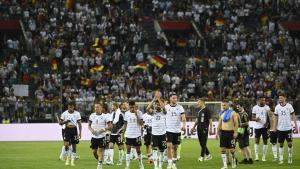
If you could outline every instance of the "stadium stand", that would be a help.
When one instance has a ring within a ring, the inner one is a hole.
[[[289,100],[293,101],[299,108],[300,92],[300,58],[299,27],[287,32],[280,24],[281,21],[296,22],[299,18],[299,2],[280,0],[276,1],[268,0],[261,1],[251,0],[230,1],[226,0],[152,0],[117,0],[113,1],[103,0],[86,1],[82,0],[64,1],[37,0],[19,1],[13,0],[0,2],[0,20],[2,25],[0,31],[1,45],[0,56],[1,103],[2,119],[9,119],[13,122],[27,122],[31,119],[42,119],[51,111],[53,116],[70,98],[76,98],[78,110],[88,113],[92,110],[91,104],[96,98],[108,101],[106,102],[128,100],[147,101],[151,99],[153,90],[159,89],[163,92],[163,96],[167,96],[171,91],[176,91],[179,95],[181,101],[191,101],[201,96],[213,100],[219,100],[223,98],[229,98],[233,100],[249,100],[249,104],[254,104],[256,96],[265,95],[271,99],[276,97],[278,92],[282,90],[287,94]],[[29,85],[29,96],[23,97],[15,96],[12,84],[24,84]],[[5,30],[7,21],[20,20],[20,24],[16,31]],[[182,30],[177,30],[182,22]]]

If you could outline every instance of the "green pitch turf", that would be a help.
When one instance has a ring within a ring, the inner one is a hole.
[[[64,166],[64,162],[57,160],[62,146],[62,142],[0,142],[0,169],[96,169],[97,163],[92,154],[89,148],[89,141],[82,141],[78,147],[78,154],[80,155],[80,159],[76,161],[76,167]],[[222,164],[220,154],[219,142],[215,140],[208,140],[208,147],[212,154],[213,158],[212,160],[205,162],[199,162],[197,161],[200,149],[197,140],[184,140],[182,146],[181,158],[177,165],[177,169],[193,169],[197,168],[210,169],[216,169],[221,168]],[[267,158],[268,162],[256,162],[252,165],[238,165],[237,168],[246,169],[272,169],[279,168],[300,169],[300,139],[294,139],[294,156],[292,165],[287,165],[287,149],[285,146],[284,164],[279,166],[278,164],[272,161],[271,145],[269,148]],[[122,166],[103,166],[104,169],[125,169],[125,160]],[[138,161],[131,161],[131,169],[138,169]],[[145,169],[150,169],[154,168],[153,165],[147,164],[145,159],[144,161]],[[241,160],[241,154],[238,150],[238,159]],[[115,153],[115,163],[118,157],[118,153]],[[253,140],[250,148],[253,150]],[[166,169],[166,163],[162,168]],[[260,146],[260,151],[263,149]]]

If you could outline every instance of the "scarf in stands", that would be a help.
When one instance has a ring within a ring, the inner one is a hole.
[[[222,120],[224,121],[222,122],[228,122],[231,116],[231,112],[233,112],[233,110],[231,109],[229,109],[223,112],[226,113],[224,115]]]
[[[121,113],[121,111],[122,110],[118,109],[113,113],[112,118],[113,124],[115,124],[119,121],[119,117]]]

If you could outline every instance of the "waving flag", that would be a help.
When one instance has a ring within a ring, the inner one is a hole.
[[[150,61],[151,63],[160,68],[164,67],[167,63],[167,60],[159,56],[152,56],[151,60]]]

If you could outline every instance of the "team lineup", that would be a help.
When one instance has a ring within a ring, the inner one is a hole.
[[[102,169],[104,165],[114,165],[114,147],[117,146],[118,150],[118,160],[115,165],[121,166],[125,159],[125,169],[129,169],[131,160],[137,161],[140,169],[144,169],[142,151],[141,152],[142,138],[146,149],[146,156],[148,163],[153,164],[154,169],[162,169],[165,162],[167,163],[167,169],[176,169],[176,163],[180,160],[181,138],[181,133],[186,130],[186,117],[184,108],[177,103],[177,97],[176,93],[171,93],[168,100],[161,99],[161,92],[155,92],[152,100],[146,108],[147,113],[142,113],[138,108],[134,101],[111,104],[111,113],[108,113],[108,109],[106,105],[98,102],[94,103],[94,112],[89,117],[88,122],[88,126],[91,136],[91,145],[92,153],[97,161],[97,169]],[[265,97],[258,97],[257,104],[252,109],[252,117],[245,111],[246,107],[244,102],[240,102],[233,104],[227,100],[223,100],[222,105],[222,110],[219,114],[219,118],[216,139],[219,139],[220,145],[221,158],[223,165],[222,169],[227,169],[229,164],[233,168],[237,167],[238,162],[236,156],[236,145],[237,141],[241,150],[243,159],[238,163],[242,164],[252,164],[256,161],[260,161],[259,149],[260,137],[263,141],[263,149],[261,157],[261,161],[267,161],[266,156],[268,149],[268,139],[270,138],[274,158],[273,161],[283,165],[284,143],[287,140],[288,150],[288,163],[292,164],[292,154],[293,149],[292,140],[292,121],[294,122],[296,133],[298,129],[294,110],[291,104],[287,103],[284,93],[280,93],[277,105],[270,101],[266,102]],[[75,110],[75,102],[68,102],[68,110],[62,113],[59,123],[63,128],[62,133],[64,144],[61,151],[60,158],[67,165],[75,166],[75,162],[78,157],[76,147],[81,137],[82,131],[81,117],[79,112]],[[202,162],[213,159],[207,146],[208,141],[208,134],[212,135],[212,116],[210,111],[205,105],[205,99],[199,99],[196,105],[198,111],[195,122],[190,131],[197,132],[199,142],[201,150],[198,160]],[[255,144],[254,146],[255,158],[253,161],[249,143],[249,120],[255,121]],[[277,141],[279,144],[279,154],[277,151]]]

